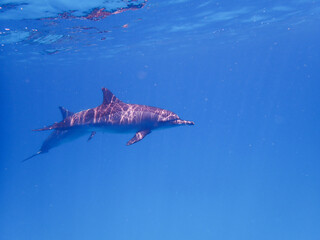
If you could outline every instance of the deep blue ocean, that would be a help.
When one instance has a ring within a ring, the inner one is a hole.
[[[320,240],[320,0],[297,0],[287,1],[265,0],[220,1],[164,0],[85,0],[0,0],[1,157],[0,166],[0,240],[85,240],[89,239],[136,240]],[[109,88],[121,101],[159,107],[173,111],[183,119],[196,122],[194,126],[185,126],[154,131],[137,144],[125,146],[134,134],[98,133],[88,142],[88,135],[62,145],[22,163],[22,160],[37,152],[50,132],[36,132],[32,130],[63,120],[58,107],[62,106],[74,112],[98,106],[102,103],[102,87]]]

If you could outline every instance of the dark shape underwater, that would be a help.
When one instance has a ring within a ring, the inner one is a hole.
[[[106,88],[102,88],[103,94],[103,103],[98,107],[74,113],[71,112],[62,107],[60,109],[63,117],[62,121],[43,128],[34,130],[37,131],[54,130],[43,143],[39,151],[31,156],[22,161],[25,161],[39,155],[47,152],[52,148],[57,146],[65,142],[70,141],[86,134],[90,134],[88,141],[91,140],[97,131],[115,132],[117,133],[136,132],[133,138],[127,142],[127,146],[133,144],[143,139],[146,135],[150,134],[152,130],[160,128],[165,128],[183,125],[195,125],[192,121],[181,120],[177,114],[167,110],[144,105],[132,104],[128,104],[121,101]]]

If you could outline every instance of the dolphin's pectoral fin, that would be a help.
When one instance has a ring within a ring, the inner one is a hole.
[[[152,130],[147,129],[146,130],[138,131],[133,138],[129,141],[128,141],[126,145],[128,146],[133,144],[141,140],[147,135],[152,132],[150,131]]]
[[[92,131],[87,141],[90,141],[96,133],[95,131]]]

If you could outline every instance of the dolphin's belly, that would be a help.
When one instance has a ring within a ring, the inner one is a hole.
[[[129,125],[125,125],[113,124],[115,125],[107,124],[100,124],[98,125],[92,125],[88,127],[88,130],[91,131],[101,132],[114,133],[130,133],[138,131],[146,128],[145,126],[140,124]]]

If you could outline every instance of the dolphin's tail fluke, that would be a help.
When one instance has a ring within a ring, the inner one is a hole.
[[[55,123],[49,126],[46,126],[42,128],[36,129],[31,130],[33,131],[41,131],[52,130],[57,128],[59,123]]]
[[[37,129],[33,129],[32,131],[40,131],[51,130],[54,128],[52,126],[48,126],[46,127],[45,127]]]
[[[22,162],[24,162],[30,159],[43,153],[41,150],[31,156],[21,161]]]

